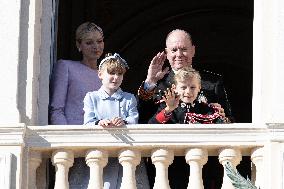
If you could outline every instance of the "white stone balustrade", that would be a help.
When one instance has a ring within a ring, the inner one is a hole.
[[[263,149],[264,148],[260,147],[252,150],[251,157],[252,162],[255,164],[256,169],[254,185],[258,188],[264,188],[264,184],[263,183],[264,179],[263,174],[263,158],[264,154]]]
[[[186,161],[190,166],[190,172],[189,181],[187,189],[204,189],[203,181],[202,176],[202,168],[204,164],[208,161],[208,153],[206,149],[196,148],[192,148],[194,149],[187,149],[186,152],[185,157]]]
[[[121,186],[120,188],[123,189],[136,189],[136,183],[135,174],[136,166],[140,163],[141,159],[141,155],[139,151],[126,149],[127,150],[124,150],[120,151],[119,156],[119,162],[123,167],[123,174]]]
[[[264,170],[261,161],[269,159],[272,163],[279,163],[270,159],[271,155],[263,154],[262,149],[266,147],[268,137],[272,137],[279,142],[279,147],[272,150],[280,150],[284,149],[284,133],[280,130],[273,130],[273,135],[271,135],[272,130],[264,128],[252,128],[251,126],[239,125],[236,127],[231,125],[227,126],[209,125],[195,126],[181,125],[161,125],[156,126],[142,125],[131,125],[124,128],[107,129],[98,127],[76,126],[61,126],[29,127],[25,135],[25,144],[30,152],[35,152],[34,155],[27,156],[23,153],[23,158],[28,158],[28,162],[32,162],[29,167],[30,170],[23,170],[23,173],[30,173],[23,189],[36,188],[36,178],[35,173],[40,174],[43,172],[43,166],[38,167],[41,157],[35,154],[41,154],[43,161],[48,159],[52,153],[52,161],[56,168],[55,189],[68,189],[68,172],[73,163],[74,156],[79,157],[85,157],[87,165],[90,167],[90,175],[89,188],[102,188],[103,183],[102,179],[103,167],[105,166],[107,157],[118,157],[123,167],[123,182],[122,187],[129,189],[132,188],[136,189],[135,170],[137,165],[140,161],[140,157],[151,156],[152,162],[156,168],[156,173],[154,189],[170,189],[168,177],[168,167],[173,162],[174,156],[180,156],[184,155],[186,160],[190,167],[190,173],[188,187],[190,189],[203,189],[202,172],[202,168],[206,163],[207,157],[214,156],[219,156],[219,160],[222,165],[226,161],[230,161],[235,168],[241,161],[241,152],[243,156],[250,156],[256,167],[256,178],[255,185],[262,187],[263,178],[271,178]],[[224,175],[222,189],[232,189],[232,185],[229,179]],[[45,188],[40,180],[37,184],[37,189]],[[283,137],[283,149],[280,145]],[[276,174],[281,175],[280,170]],[[38,175],[40,179],[45,177]],[[280,189],[278,186],[274,189]],[[282,154],[281,150],[278,154]],[[35,170],[40,168],[40,171]]]
[[[29,175],[28,188],[31,189],[37,189],[36,182],[37,176],[36,178],[36,173],[37,169],[41,163],[42,161],[41,153],[36,151],[31,151],[29,154]]]
[[[224,169],[224,174],[223,181],[221,189],[235,189],[226,173],[225,168],[225,163],[228,161],[232,164],[233,168],[237,169],[236,168],[236,167],[240,162],[242,158],[240,150],[236,148],[225,148],[221,150],[219,154],[219,162],[223,165]]]
[[[54,189],[69,189],[68,175],[69,169],[73,164],[74,160],[74,156],[73,151],[69,150],[59,149],[61,150],[56,150],[52,155],[52,162],[56,169],[55,184]]]
[[[108,161],[108,153],[106,152],[107,151],[94,149],[95,150],[89,150],[86,154],[86,162],[87,164],[90,168],[90,178],[88,186],[88,189],[103,189],[103,169],[106,165]]]
[[[161,149],[156,149],[152,151],[151,159],[156,168],[156,176],[154,185],[153,189],[170,189],[168,177],[168,168],[170,164],[172,164],[174,158],[174,154],[173,150],[166,149],[164,148],[159,148]]]
[[[202,147],[203,148],[189,148],[185,150],[185,158],[190,167],[190,175],[187,189],[204,189],[202,174],[202,168],[207,163],[208,157],[208,152],[206,148]],[[152,150],[151,155],[152,161],[156,168],[156,175],[154,189],[170,189],[168,177],[168,167],[173,162],[174,156],[174,151],[166,148],[159,148]],[[106,165],[108,161],[108,153],[106,150],[96,149],[87,150],[85,161],[90,168],[90,179],[88,189],[103,189],[103,169]],[[118,152],[118,157],[119,161],[123,167],[123,175],[121,189],[137,189],[135,175],[136,166],[140,163],[141,157],[141,152],[133,149],[123,149]],[[52,161],[56,168],[55,189],[69,189],[68,176],[69,168],[73,165],[74,157],[73,151],[60,149],[53,152],[52,157]],[[41,152],[31,151],[29,158],[29,177],[28,188],[37,189],[36,182],[36,171],[42,160]],[[219,150],[219,162],[223,165],[229,160],[235,169],[241,160],[241,153],[240,149],[235,147],[236,148],[223,148]],[[263,147],[257,147],[251,151],[251,159],[256,167],[256,177],[255,186],[262,188],[261,178],[263,178]],[[223,179],[222,189],[235,189],[225,173]]]

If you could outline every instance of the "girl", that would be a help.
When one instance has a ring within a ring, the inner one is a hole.
[[[137,103],[134,95],[126,92],[123,92],[120,88],[121,83],[122,85],[123,76],[128,66],[125,60],[115,53],[113,56],[108,56],[102,60],[99,66],[99,77],[102,82],[102,87],[97,91],[90,92],[86,94],[84,101],[84,124],[91,125],[97,125],[105,127],[117,127],[122,126],[126,124],[135,124],[138,122],[138,118]]]
[[[81,61],[67,60],[58,60],[53,70],[50,86],[49,122],[52,125],[83,125],[84,114],[83,107],[83,100],[87,92],[97,90],[101,87],[102,83],[98,76],[98,60],[104,52],[104,36],[103,31],[99,26],[92,22],[85,22],[76,28],[76,46],[82,57]],[[89,167],[85,164],[85,158],[75,158],[75,161],[69,172],[69,179],[70,189],[86,189],[88,184]],[[53,179],[49,179],[51,187],[53,184]],[[51,170],[50,178],[54,178],[54,175]],[[53,168],[50,164],[50,169],[53,170]]]
[[[138,124],[138,115],[136,99],[134,95],[121,90],[120,86],[123,80],[123,77],[127,69],[129,68],[125,60],[115,53],[114,55],[107,54],[109,55],[102,60],[99,66],[99,77],[102,82],[102,87],[97,91],[87,93],[84,99],[84,125],[96,125],[104,127],[120,127],[126,124]],[[108,163],[103,172],[104,185],[104,189],[119,189],[122,181],[122,167],[119,163],[117,158],[109,158]],[[142,160],[136,171],[136,181],[138,189],[149,189],[148,176],[147,178],[146,168]]]

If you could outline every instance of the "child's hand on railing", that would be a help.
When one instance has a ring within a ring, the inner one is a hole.
[[[126,124],[124,120],[120,117],[116,117],[112,119],[111,120],[107,119],[100,120],[98,124],[99,126],[106,127],[120,127],[125,125]]]

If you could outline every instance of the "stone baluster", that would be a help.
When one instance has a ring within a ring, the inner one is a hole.
[[[156,149],[152,151],[151,158],[154,165],[155,165],[156,171],[155,183],[153,189],[170,189],[168,177],[168,168],[170,164],[172,164],[174,157],[174,152],[171,150],[162,148],[160,149]]]
[[[74,160],[74,155],[72,151],[70,150],[56,150],[52,155],[52,162],[55,167],[56,167],[56,171],[55,184],[54,189],[69,189],[68,175],[69,169],[73,164]]]
[[[187,163],[190,165],[190,173],[188,185],[187,189],[204,189],[203,181],[202,176],[202,169],[203,165],[207,162],[208,158],[208,154],[207,150],[198,148],[193,148],[195,149],[190,149],[186,150],[185,158]]]
[[[235,187],[233,186],[231,181],[227,175],[225,169],[225,165],[226,161],[228,161],[232,164],[233,168],[237,169],[236,168],[236,166],[240,163],[241,159],[242,158],[241,153],[239,149],[229,148],[225,148],[227,149],[222,149],[219,154],[219,162],[223,165],[224,169],[224,173],[222,186],[221,189],[235,189]]]
[[[36,173],[37,169],[41,163],[42,161],[41,153],[39,152],[31,151],[29,157],[29,173],[28,188],[31,189],[37,189],[36,182],[37,178],[36,177]]]
[[[90,168],[90,178],[88,186],[88,189],[103,189],[103,169],[106,165],[108,161],[108,155],[106,151],[100,150],[96,150],[89,150],[86,154],[86,163]]]
[[[121,186],[120,188],[123,189],[136,189],[136,183],[135,174],[136,166],[140,163],[141,159],[141,153],[135,150],[123,150],[119,152],[119,157],[118,155],[119,161],[119,162],[123,167],[123,174]]]
[[[263,173],[263,157],[264,153],[263,152],[263,148],[261,147],[259,148],[253,149],[251,155],[251,159],[254,164],[256,168],[255,177],[253,181],[254,181],[254,185],[258,188],[264,188],[263,180],[264,182]]]

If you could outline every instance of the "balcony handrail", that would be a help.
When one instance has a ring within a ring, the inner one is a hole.
[[[36,149],[40,151],[63,148],[71,148],[76,151],[76,147],[81,150],[88,149],[92,147],[97,147],[105,149],[109,149],[134,148],[139,149],[143,148],[146,156],[154,147],[162,147],[175,148],[175,155],[183,154],[184,147],[206,147],[209,151],[209,155],[216,155],[213,149],[229,146],[236,146],[249,150],[243,152],[243,154],[250,153],[250,147],[255,147],[262,146],[268,141],[275,137],[275,133],[273,129],[266,127],[266,125],[254,126],[251,124],[213,124],[203,125],[173,124],[155,125],[151,124],[139,124],[135,125],[128,125],[124,127],[116,128],[104,128],[96,126],[70,125],[27,126],[25,137],[25,145],[32,149]]]

